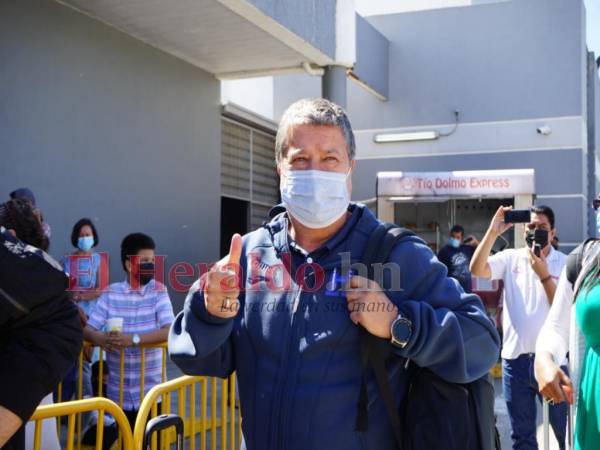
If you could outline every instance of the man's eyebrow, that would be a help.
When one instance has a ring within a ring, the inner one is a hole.
[[[289,154],[293,154],[296,155],[304,152],[304,149],[300,148],[293,147],[289,147],[287,150],[288,155]]]

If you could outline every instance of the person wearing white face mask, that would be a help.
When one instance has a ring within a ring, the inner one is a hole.
[[[169,356],[186,374],[227,376],[236,370],[243,418],[244,448],[251,450],[290,450],[325,448],[329,450],[396,449],[396,439],[380,396],[372,396],[368,406],[368,429],[358,428],[357,404],[361,375],[360,327],[379,339],[389,353],[389,373],[399,409],[404,405],[409,376],[403,368],[408,359],[452,382],[466,383],[479,378],[494,365],[499,349],[499,339],[493,324],[488,320],[478,297],[466,294],[446,276],[445,268],[421,239],[411,235],[392,248],[388,264],[396,265],[399,290],[382,290],[377,282],[349,273],[340,275],[343,255],[360,262],[369,237],[381,224],[366,206],[351,202],[352,178],[356,166],[354,136],[344,109],[325,99],[305,99],[292,104],[284,114],[278,130],[275,151],[282,203],[273,209],[272,219],[259,229],[245,236],[233,235],[229,253],[191,288],[182,311],[177,317],[169,333]],[[372,376],[367,379],[367,392],[377,390]]]

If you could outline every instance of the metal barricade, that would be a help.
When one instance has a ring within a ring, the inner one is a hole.
[[[33,450],[40,450],[41,442],[42,421],[45,419],[68,416],[67,435],[66,440],[67,446],[67,450],[73,450],[74,445],[80,445],[80,435],[75,439],[75,426],[76,416],[80,416],[82,413],[94,411],[98,411],[98,424],[96,434],[96,450],[102,449],[104,425],[104,412],[109,413],[116,421],[120,434],[121,450],[134,450],[132,432],[128,421],[123,411],[113,401],[103,398],[90,398],[86,399],[39,406],[29,420],[35,422],[34,441]]]
[[[161,343],[140,345],[141,355],[140,388],[140,404],[144,398],[145,378],[145,350],[156,348],[162,349],[161,381],[164,383],[167,378],[167,341]],[[76,400],[83,400],[83,380],[84,348],[95,348],[94,344],[85,341],[78,359],[78,373],[76,391]],[[119,379],[119,395],[118,404],[121,409],[123,405],[125,357],[123,349],[120,353],[119,371],[118,375]],[[105,351],[99,347],[99,360],[98,364],[99,372],[97,391],[97,395],[101,397],[107,393],[103,393],[104,371],[105,362],[104,357]],[[77,414],[75,427],[77,436],[77,450],[81,450],[80,439],[81,441],[83,422],[81,414]],[[56,403],[62,403],[62,382],[57,389],[57,398]],[[58,432],[60,437],[60,422],[57,421]],[[116,376],[114,373],[109,376]]]
[[[211,449],[234,450],[241,448],[242,435],[241,426],[241,413],[236,401],[236,379],[234,374],[227,379],[219,380],[215,378],[184,376],[166,382],[156,386],[149,391],[141,405],[137,417],[133,434],[135,448],[141,448],[147,421],[158,415],[158,402],[161,402],[162,414],[176,413],[184,420],[184,438],[189,441],[187,448],[193,450],[197,449],[196,440],[199,434],[199,444],[200,450],[206,450],[208,441]],[[169,448],[176,438],[173,430],[161,431],[161,450]],[[153,436],[151,446],[152,450],[157,450],[157,438]],[[200,389],[200,395],[199,402],[196,401],[198,384]],[[220,403],[220,414],[217,415],[217,403]],[[176,404],[175,408],[171,403],[176,397]],[[217,448],[217,438],[220,444]]]
[[[549,412],[550,404],[548,400],[544,399],[542,404],[543,430],[543,450],[550,450],[550,416]],[[574,449],[574,427],[573,406],[568,403],[567,416],[566,443],[565,444],[567,449],[572,450]]]

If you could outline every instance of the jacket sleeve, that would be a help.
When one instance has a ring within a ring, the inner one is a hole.
[[[210,315],[205,307],[202,287],[205,279],[205,274],[191,288],[186,298],[183,310],[176,317],[170,329],[168,341],[168,349],[170,357],[175,364],[187,375],[196,375],[215,376],[226,378],[235,370],[233,354],[233,346],[230,338],[233,327],[234,319],[223,319]]]
[[[486,374],[497,361],[499,355],[500,339],[493,323],[487,316],[483,304],[477,295],[464,293],[456,281],[447,277],[446,268],[420,238],[412,237],[400,242],[391,253],[390,261],[398,264],[400,271],[400,283],[398,292],[391,292],[390,297],[398,307],[401,314],[413,322],[412,337],[405,348],[395,350],[399,355],[413,360],[418,366],[428,368],[447,381],[459,383],[471,382]]]
[[[562,272],[557,286],[553,302],[546,320],[543,325],[536,341],[536,353],[545,351],[551,353],[556,363],[561,364],[566,357],[569,347],[569,338],[571,319],[572,307],[574,303],[574,296],[573,287],[567,278],[566,267]]]

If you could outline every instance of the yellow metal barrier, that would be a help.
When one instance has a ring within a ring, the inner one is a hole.
[[[177,393],[177,413],[184,421],[184,438],[189,440],[188,449],[196,450],[196,436],[200,435],[200,450],[207,450],[207,435],[210,431],[210,449],[217,449],[217,437],[220,438],[220,448],[224,450],[233,450],[241,448],[242,435],[241,428],[241,414],[239,408],[236,416],[235,373],[229,379],[221,380],[220,387],[220,415],[217,416],[218,379],[214,378],[185,376],[162,383],[152,388],[148,393],[140,406],[133,433],[134,444],[136,449],[141,448],[146,424],[149,419],[157,415],[159,398],[161,402],[162,414],[171,413],[173,394]],[[168,449],[175,438],[174,430],[161,431],[161,449]],[[199,413],[199,418],[197,418],[196,386],[200,384]],[[208,387],[209,381],[211,386],[210,405],[210,419],[208,415]],[[152,450],[157,450],[157,441],[154,435],[151,444]],[[189,403],[186,394],[189,389]]]
[[[161,381],[165,383],[167,376],[166,372],[167,358],[167,341],[161,343],[140,345],[141,355],[140,394],[140,404],[144,397],[145,369],[145,350],[151,348],[158,348],[162,349],[162,358]],[[83,374],[84,352],[84,348],[96,348],[92,342],[84,341],[78,360],[78,372],[76,392],[76,399],[79,400],[83,399]],[[119,396],[118,403],[122,410],[124,388],[123,384],[124,376],[123,378],[125,364],[124,351],[120,350],[119,379]],[[100,346],[99,351],[99,367],[98,390],[98,396],[103,396],[104,366],[105,362],[103,359],[104,355],[104,351]],[[77,450],[81,449],[80,443],[82,432],[82,419],[81,414],[77,414],[75,425],[77,432]],[[62,382],[57,389],[57,403],[62,403]],[[60,434],[60,422],[57,420],[58,433]],[[116,376],[116,374],[109,374],[109,376]]]
[[[98,423],[96,435],[96,450],[102,449],[104,424],[104,412],[109,413],[115,420],[119,428],[122,445],[122,450],[134,450],[133,443],[132,432],[128,421],[123,411],[113,401],[103,398],[88,398],[90,399],[78,400],[48,405],[39,406],[34,413],[30,420],[35,422],[34,441],[33,450],[40,450],[42,423],[44,419],[68,416],[67,435],[67,450],[73,450],[75,439],[75,416],[85,412],[98,411]],[[78,446],[81,444],[79,436],[76,441]]]
[[[188,439],[190,450],[196,450],[196,436],[200,437],[199,449],[207,450],[207,439],[209,438],[211,449],[216,449],[218,439],[222,450],[235,450],[241,448],[242,433],[241,426],[241,414],[236,402],[236,381],[234,373],[229,379],[221,380],[214,378],[184,376],[167,382],[167,342],[141,346],[140,407],[132,437],[136,449],[141,448],[146,421],[158,414],[158,402],[161,398],[161,413],[171,413],[171,401],[177,396],[177,413],[184,421],[184,439]],[[145,350],[149,348],[162,348],[162,383],[152,388],[144,398],[145,378]],[[77,449],[81,450],[82,422],[81,414],[91,409],[84,409],[73,412],[73,421],[69,415],[67,433],[76,434]],[[81,400],[83,396],[83,353],[83,348],[78,361],[77,402],[86,402],[106,399],[91,398]],[[125,358],[121,350],[119,365],[119,392],[118,407],[122,416]],[[100,348],[98,387],[98,395],[103,396],[104,349]],[[174,430],[161,431],[161,448],[168,448],[175,438]],[[101,437],[104,417],[101,413],[98,420],[98,432]],[[62,387],[58,385],[58,402],[61,401]],[[152,440],[152,449],[156,450],[157,441],[155,436]],[[76,402],[62,402],[51,406],[69,405]],[[90,342],[84,342],[84,347],[94,347]],[[40,406],[38,410],[48,407]],[[116,407],[114,402],[107,400]]]
[[[145,370],[145,349],[154,348],[158,348],[162,349],[162,366],[161,381],[165,382],[167,378],[166,370],[167,362],[167,341],[162,343],[141,345],[139,347],[141,350],[141,363],[140,386],[140,402],[144,396]],[[76,394],[78,400],[83,398],[83,365],[84,361],[83,357],[85,348],[95,348],[95,345],[85,340],[78,361],[78,376]],[[99,346],[99,368],[98,391],[98,396],[103,396],[103,373],[105,361],[103,360],[104,350]],[[123,383],[124,363],[124,351],[120,350],[120,365],[119,378],[120,382],[119,389],[120,392],[119,405],[122,406],[123,398]],[[57,402],[62,402],[62,382],[57,389]]]

